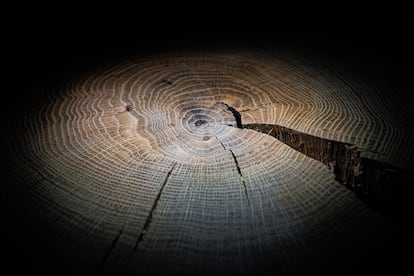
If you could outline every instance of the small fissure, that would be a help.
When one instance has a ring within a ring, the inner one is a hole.
[[[130,105],[126,105],[125,110],[126,112],[130,112],[132,108],[131,107]]]
[[[218,138],[219,137],[215,136],[216,139],[221,145],[224,150],[227,151],[227,149],[224,145]]]
[[[236,157],[232,150],[231,149],[229,150],[232,155],[233,158],[237,168],[237,170],[240,176],[242,177],[241,169],[240,168]]]
[[[96,272],[95,275],[100,275],[102,272],[109,257],[114,249],[120,238],[123,233],[123,229],[121,229],[117,235],[116,235],[111,244],[105,253],[105,254],[101,262],[100,263]]]
[[[153,213],[157,207],[159,201],[161,197],[163,191],[176,165],[176,163],[174,163],[174,164],[170,170],[165,178],[157,195],[157,196],[154,201],[150,211],[148,215],[142,230],[135,243],[134,246],[133,250],[126,264],[126,267],[128,267],[139,246],[139,245],[143,240],[149,228],[152,221],[153,215]]]
[[[232,156],[236,166],[237,171],[239,175],[244,188],[245,194],[248,202],[250,203],[250,200],[248,194],[247,187],[242,174],[238,161],[234,153],[231,149],[227,149],[224,145],[218,138],[219,137],[215,136],[216,140],[220,143],[224,150],[224,151],[228,152],[227,151],[231,153]]]
[[[172,82],[168,80],[164,79],[161,81],[161,82],[168,85],[172,85]]]
[[[230,152],[233,158],[238,172],[242,183],[244,188],[245,194],[248,202],[250,203],[250,200],[248,194],[247,187],[242,174],[238,161],[235,155],[231,149],[229,149]]]

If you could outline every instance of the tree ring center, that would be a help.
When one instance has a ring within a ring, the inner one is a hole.
[[[206,126],[208,125],[208,121],[203,119],[199,119],[195,121],[194,124],[196,127]]]

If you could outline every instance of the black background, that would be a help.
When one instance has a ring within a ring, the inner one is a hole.
[[[15,7],[9,10],[5,8],[2,23],[2,45],[3,83],[2,128],[7,128],[10,122],[32,108],[32,104],[43,88],[52,88],[65,81],[74,78],[81,73],[108,63],[123,55],[142,55],[175,49],[232,48],[248,47],[272,49],[278,47],[293,48],[306,54],[321,53],[333,61],[352,70],[360,71],[412,91],[412,80],[413,43],[411,39],[413,33],[411,12],[405,7],[397,7],[381,4],[368,8],[304,7],[299,4],[288,6],[269,5],[264,7],[199,4],[188,7],[171,7],[159,2],[153,5],[124,7],[100,6],[65,6],[53,7],[47,6]],[[43,271],[45,266],[59,265],[59,256],[53,256],[54,245],[48,244],[46,237],[39,237],[29,229],[24,229],[24,222],[18,226],[10,224],[7,218],[13,216],[6,207],[4,234],[5,240],[4,252],[8,255],[5,268],[11,268],[20,272],[26,268]],[[2,162],[7,162],[7,158],[2,154]],[[374,257],[382,255],[378,251]]]
[[[348,7],[304,6],[300,3],[288,5],[276,4],[264,6],[248,4],[227,5],[206,3],[202,3],[191,5],[172,6],[161,3],[134,6],[114,7],[110,5],[82,6],[61,5],[57,7],[45,6],[36,6],[13,9],[10,15],[2,19],[3,37],[3,63],[7,68],[5,76],[10,81],[13,93],[2,93],[17,100],[16,105],[22,106],[26,101],[30,103],[30,97],[35,95],[38,87],[49,87],[65,80],[69,80],[78,74],[127,54],[140,55],[147,53],[187,48],[233,48],[237,47],[274,48],[281,47],[298,49],[306,54],[319,52],[338,63],[342,63],[351,68],[368,72],[405,86],[411,86],[410,80],[412,71],[412,19],[409,9],[403,6],[395,7],[380,2],[369,8]]]

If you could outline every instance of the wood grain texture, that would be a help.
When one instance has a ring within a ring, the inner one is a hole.
[[[343,232],[352,231],[364,221],[376,220],[379,226],[386,221],[356,198],[353,193],[338,183],[327,166],[293,149],[271,136],[248,129],[237,128],[238,123],[229,106],[238,111],[244,124],[265,124],[282,126],[315,136],[354,145],[361,149],[361,156],[403,168],[413,168],[414,154],[409,145],[414,142],[413,128],[407,101],[396,93],[384,93],[356,79],[333,72],[331,68],[318,65],[298,56],[242,52],[209,52],[176,54],[127,59],[123,62],[86,75],[82,78],[61,88],[53,97],[44,99],[42,109],[34,114],[29,114],[16,127],[19,133],[10,140],[10,158],[22,183],[11,188],[17,202],[25,202],[26,209],[22,212],[53,229],[50,239],[59,243],[70,260],[83,264],[87,272],[101,274],[113,272],[187,274],[202,272],[242,272],[303,270],[313,266],[309,258],[312,253],[334,241]]]

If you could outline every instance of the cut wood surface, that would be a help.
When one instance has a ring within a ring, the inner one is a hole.
[[[47,224],[51,239],[62,247],[62,257],[73,263],[82,263],[88,272],[97,274],[145,272],[187,274],[214,272],[301,271],[318,265],[311,260],[313,254],[335,245],[341,235],[358,231],[365,233],[373,230],[365,224],[374,221],[376,226],[386,228],[388,220],[369,208],[350,190],[336,181],[333,173],[326,164],[305,155],[267,134],[243,127],[252,124],[276,125],[314,136],[355,146],[363,157],[404,169],[410,169],[414,166],[412,112],[409,108],[411,102],[398,93],[385,93],[356,79],[296,56],[245,52],[207,52],[177,54],[132,58],[89,74],[63,87],[51,97],[43,99],[42,107],[38,112],[29,114],[16,126],[18,134],[10,138],[10,159],[21,182],[9,189],[15,202],[25,202],[21,212],[36,221],[37,228]]]

